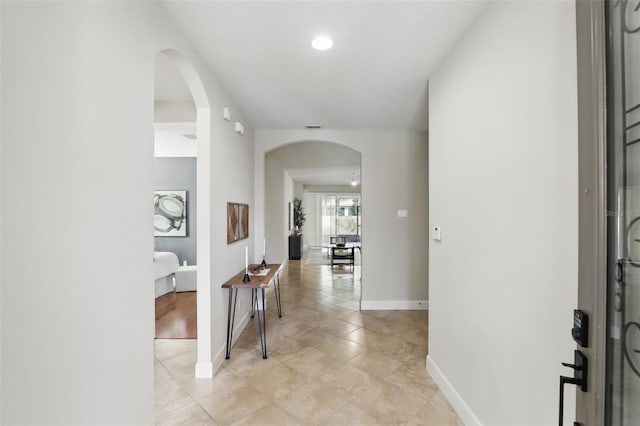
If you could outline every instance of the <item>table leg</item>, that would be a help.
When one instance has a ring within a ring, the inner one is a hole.
[[[277,273],[276,276],[274,283],[274,287],[277,305],[278,315],[280,317],[282,317],[282,311],[281,302],[280,289],[279,276]]]
[[[251,289],[251,298],[252,296],[251,305],[251,318],[254,318],[255,310],[255,304],[254,300],[258,299],[257,298],[256,291],[258,290],[254,289]]]
[[[254,291],[256,296],[255,299],[252,296],[252,310],[258,311],[257,312],[258,324],[259,334],[260,332],[261,346],[261,350],[262,348],[263,337],[262,332],[262,318],[260,314],[260,311],[257,306],[258,302],[257,289],[252,289],[252,294]]]
[[[233,330],[235,318],[235,313],[237,301],[237,289],[229,288],[228,290],[229,294],[228,301],[228,313],[227,330],[226,353],[225,359],[230,359],[230,352],[233,336]]]
[[[351,268],[352,272],[354,272],[355,266],[355,249],[352,248],[351,251],[351,256],[350,260]]]
[[[266,321],[265,288],[261,289],[262,299],[262,311],[258,309],[257,315],[261,341],[261,347],[262,351],[263,359],[267,359],[267,353],[266,330]]]

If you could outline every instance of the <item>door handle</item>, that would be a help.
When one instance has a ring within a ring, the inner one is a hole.
[[[587,388],[588,360],[584,354],[578,350],[574,350],[574,363],[562,363],[563,366],[571,368],[574,370],[574,377],[560,376],[559,397],[559,426],[563,426],[564,398],[564,384],[572,384],[578,386],[582,392],[587,392]]]

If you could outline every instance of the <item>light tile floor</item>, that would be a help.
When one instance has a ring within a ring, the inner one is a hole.
[[[157,340],[155,372],[156,390],[156,425],[428,425],[441,426],[462,424],[425,369],[425,357],[427,352],[428,318],[427,311],[358,311],[360,294],[359,265],[353,273],[346,267],[331,267],[325,264],[326,255],[312,251],[301,261],[290,261],[281,278],[283,317],[277,318],[273,291],[268,296],[267,313],[268,359],[263,360],[260,354],[260,341],[255,319],[249,323],[233,347],[230,360],[226,361],[213,379],[194,379],[193,374],[196,357],[195,340]]]

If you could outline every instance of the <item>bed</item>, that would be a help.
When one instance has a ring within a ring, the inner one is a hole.
[[[155,299],[165,294],[175,292],[175,272],[179,266],[179,261],[177,255],[172,252],[154,252],[154,263],[155,285]]]

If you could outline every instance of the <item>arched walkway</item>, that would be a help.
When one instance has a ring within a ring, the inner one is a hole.
[[[265,205],[264,228],[270,257],[277,261],[288,258],[288,236],[292,231],[293,224],[288,216],[292,215],[287,210],[287,206],[296,198],[303,200],[308,223],[303,226],[305,245],[318,245],[318,234],[322,233],[322,219],[319,213],[320,207],[315,202],[311,193],[319,193],[324,191],[332,193],[361,193],[359,184],[361,156],[358,151],[340,144],[326,141],[309,140],[287,143],[264,153],[265,167],[264,171],[265,181]],[[358,186],[351,186],[351,178],[358,175]],[[308,205],[307,201],[311,201],[313,205]]]
[[[196,108],[197,154],[197,209],[196,213],[197,219],[197,323],[198,335],[197,340],[198,354],[195,369],[195,377],[213,377],[212,365],[211,294],[210,278],[211,274],[211,236],[210,227],[211,217],[210,206],[211,188],[210,173],[211,163],[210,159],[211,147],[211,118],[210,103],[202,82],[195,68],[177,51],[173,49],[165,49],[158,53],[169,58],[175,65],[184,79],[192,95]]]

